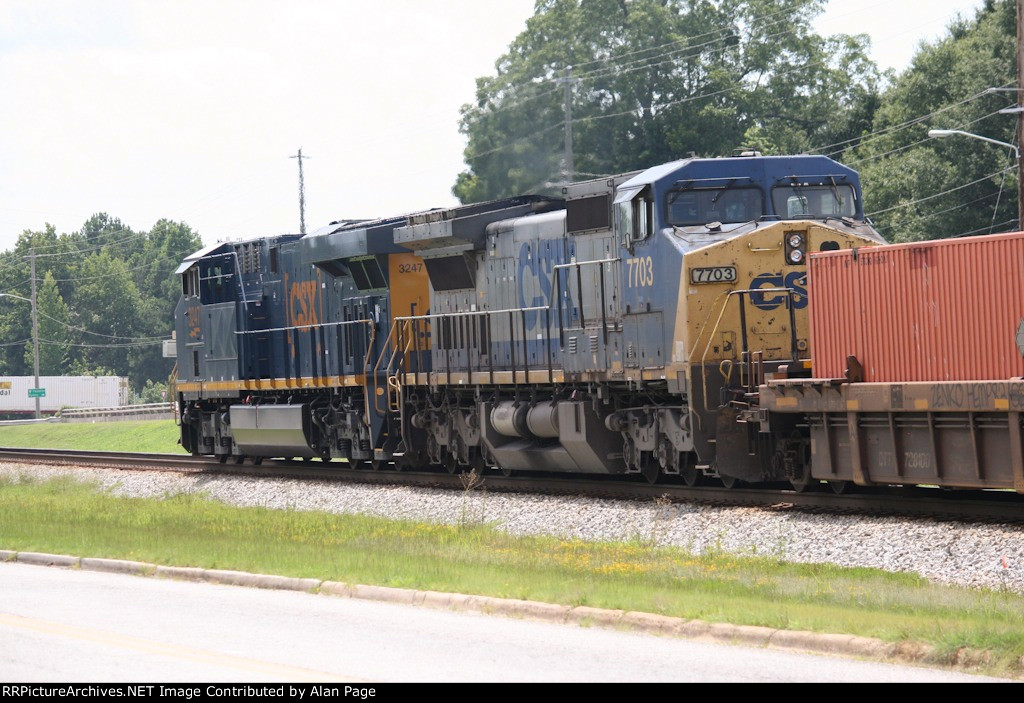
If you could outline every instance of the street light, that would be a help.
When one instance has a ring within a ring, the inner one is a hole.
[[[6,293],[0,293],[0,297],[12,298],[28,302],[32,305],[33,345],[34,369],[34,386],[37,391],[39,388],[39,349],[37,308],[35,299],[12,294]],[[41,419],[40,402],[40,398],[37,394],[35,397],[35,419]]]
[[[928,132],[929,138],[942,138],[954,135],[961,135],[1002,146],[1009,148],[1013,150],[1019,162],[1020,156],[1020,150],[1016,145],[960,130],[950,129],[933,129]]]
[[[1019,147],[1013,144],[997,140],[961,130],[951,129],[933,129],[928,132],[929,138],[944,138],[953,135],[960,135],[1005,147],[1013,150],[1018,166],[1018,230],[1024,230],[1024,175],[1021,168],[1021,155]]]

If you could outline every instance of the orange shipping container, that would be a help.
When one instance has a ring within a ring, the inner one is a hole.
[[[1024,357],[1018,344],[1024,344],[1024,232],[1008,234],[882,246],[813,254],[809,263],[808,294],[810,313],[810,339],[814,376],[822,378],[838,378],[844,375],[849,355],[855,356],[864,368],[865,382],[896,382],[968,380],[999,380],[1024,376]]]

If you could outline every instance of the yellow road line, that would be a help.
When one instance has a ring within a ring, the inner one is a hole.
[[[252,659],[179,645],[158,642],[122,634],[64,624],[16,615],[0,613],[0,626],[69,639],[84,641],[182,660],[221,667],[288,680],[301,681],[320,681],[365,683],[367,680]]]

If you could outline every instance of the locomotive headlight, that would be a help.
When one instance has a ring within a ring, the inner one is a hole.
[[[784,233],[783,239],[785,263],[790,266],[803,265],[806,257],[807,239],[806,233],[801,231],[790,231]]]

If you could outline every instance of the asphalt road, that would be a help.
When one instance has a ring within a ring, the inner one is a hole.
[[[204,584],[0,562],[0,680],[7,682],[271,682],[391,682],[402,681],[473,682],[665,681],[684,682],[959,682],[992,680],[955,673],[758,648],[714,644],[594,628],[552,624],[337,597]]]

